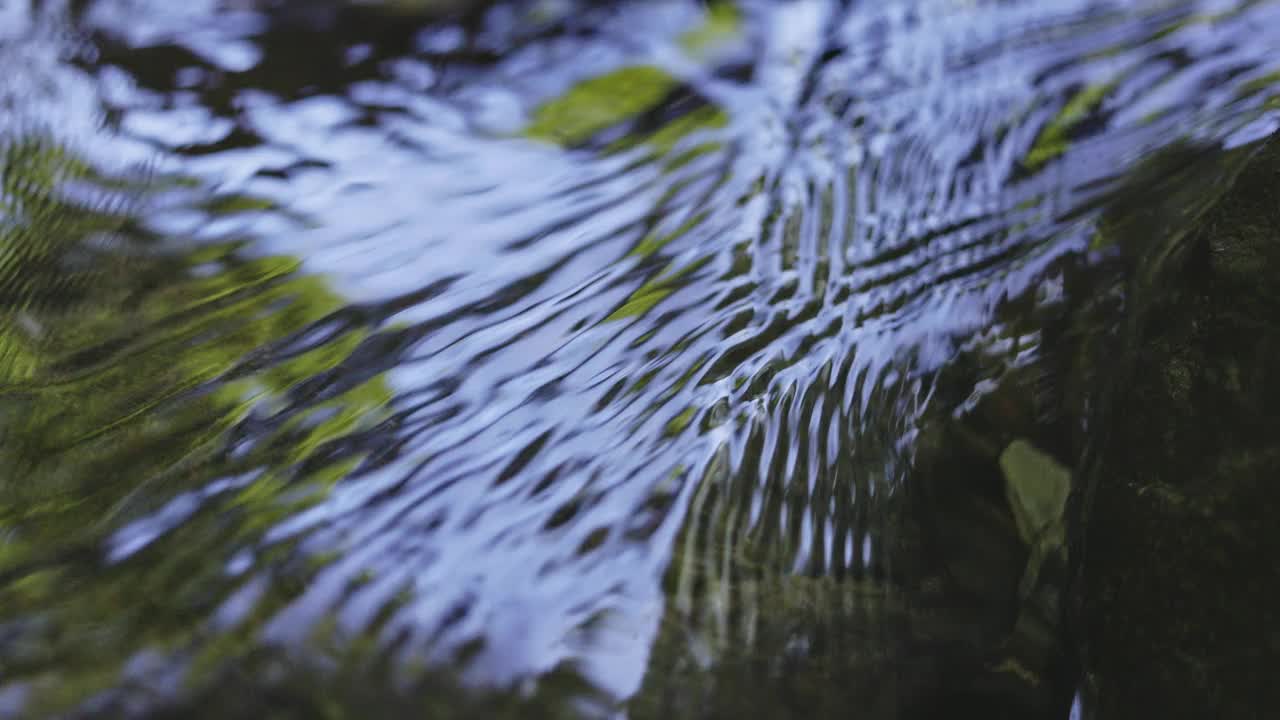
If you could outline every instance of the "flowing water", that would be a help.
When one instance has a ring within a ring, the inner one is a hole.
[[[1204,202],[1215,186],[1206,169],[1122,194],[1133,168],[1168,147],[1195,147],[1208,157],[1265,135],[1280,113],[1280,2],[1231,0],[556,1],[477,3],[445,16],[411,3],[92,0],[8,3],[0,7],[0,143],[0,716],[149,714],[189,703],[295,703],[304,717],[340,717],[358,694],[416,702],[429,677],[436,710],[449,717],[454,688],[581,688],[578,712],[730,716],[732,704],[769,701],[845,717],[899,717],[904,696],[941,682],[966,661],[975,626],[1012,610],[974,586],[924,602],[902,588],[936,589],[914,506],[929,418],[964,416],[1027,373],[1053,385],[1046,338],[1083,304],[1105,296],[1114,250],[1097,230],[1100,212],[1115,203]],[[933,481],[935,505],[978,492],[959,468]],[[1026,422],[1067,437],[1071,423],[1033,412]],[[961,531],[938,542],[959,548],[986,542]]]

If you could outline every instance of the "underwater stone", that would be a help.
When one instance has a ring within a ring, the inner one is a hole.
[[[1079,628],[1087,718],[1270,718],[1280,705],[1280,649],[1275,640],[1280,627],[1280,453],[1275,431],[1280,425],[1280,298],[1274,288],[1280,287],[1280,139],[1273,138],[1257,150],[1219,201],[1174,240],[1153,239],[1129,293],[1129,312],[1100,408],[1094,413],[1094,442],[1081,465],[1082,486],[1073,534],[1072,561],[1076,567],[1073,616]]]

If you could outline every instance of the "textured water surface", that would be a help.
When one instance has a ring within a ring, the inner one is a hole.
[[[1083,300],[1067,281],[1108,257],[1097,214],[1138,162],[1175,143],[1227,150],[1274,128],[1280,89],[1280,3],[1189,1],[883,2],[504,2],[445,18],[389,8],[275,7],[233,1],[95,0],[4,6],[1,81],[3,168],[0,223],[0,714],[150,710],[230,684],[236,672],[264,684],[295,660],[320,674],[365,671],[401,691],[441,667],[473,686],[525,687],[556,668],[573,667],[611,703],[662,694],[662,679],[772,641],[803,658],[814,638],[773,625],[799,607],[859,628],[842,653],[877,658],[927,654],[896,641],[921,617],[895,609],[890,586],[915,579],[893,509],[910,488],[923,414],[965,413],[1012,374],[1041,360],[1042,328]],[[893,717],[892,699],[858,689],[868,717]],[[815,673],[813,688],[851,683]]]

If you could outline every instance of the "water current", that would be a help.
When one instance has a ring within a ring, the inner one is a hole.
[[[940,615],[898,607],[893,588],[931,586],[910,507],[930,418],[963,416],[1027,373],[1052,384],[1045,335],[1107,287],[1113,249],[1099,231],[1100,212],[1118,202],[1152,203],[1174,193],[1167,184],[1120,193],[1137,166],[1173,146],[1210,156],[1264,136],[1280,116],[1280,3],[1231,0],[541,1],[437,4],[224,0],[9,0],[0,11],[0,172],[0,716],[147,714],[232,693],[316,704],[298,717],[343,717],[345,677],[379,698],[413,699],[427,677],[446,685],[534,697],[571,669],[579,713],[730,717],[732,704],[763,696],[843,717],[902,717],[902,695],[951,672],[942,655],[977,641],[907,642]],[[696,674],[732,692],[670,688]],[[971,493],[958,469],[943,496]]]

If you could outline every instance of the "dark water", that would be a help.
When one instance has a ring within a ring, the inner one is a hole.
[[[10,0],[2,10],[0,278],[0,715],[141,714],[184,703],[311,703],[298,717],[338,717],[360,703],[418,702],[424,679],[446,674],[449,686],[547,689],[567,670],[603,696],[579,711],[722,716],[756,695],[841,716],[898,717],[902,696],[951,673],[942,655],[977,643],[972,630],[1016,611],[972,582],[925,609],[902,588],[932,587],[911,505],[929,418],[963,416],[1029,375],[1053,385],[1044,338],[1108,285],[1112,248],[1097,228],[1103,207],[1187,198],[1179,213],[1212,197],[1212,175],[1189,171],[1138,196],[1116,194],[1138,163],[1177,143],[1213,151],[1243,145],[1274,128],[1280,104],[1280,2],[971,1],[507,2],[440,19],[419,9],[299,3],[267,12],[246,1],[93,0],[36,5]],[[1061,439],[1080,429],[1032,408],[1024,422]],[[976,493],[958,468],[940,501]],[[939,541],[985,556],[978,532]],[[437,717],[455,706],[434,689]]]

